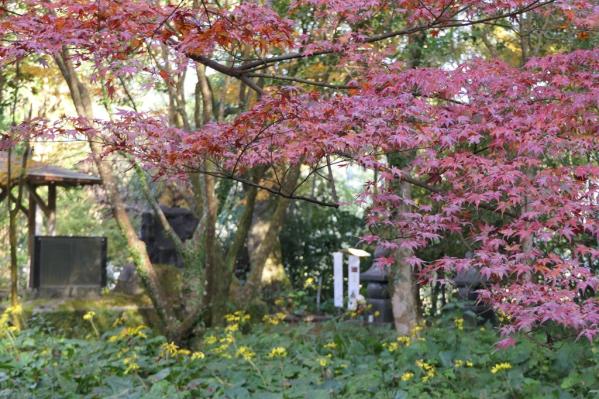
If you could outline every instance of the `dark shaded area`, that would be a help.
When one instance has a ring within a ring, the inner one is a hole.
[[[458,273],[454,279],[454,283],[458,291],[458,297],[464,304],[465,318],[474,316],[474,319],[469,321],[473,324],[484,324],[489,321],[492,325],[498,325],[497,317],[492,307],[488,304],[480,301],[478,291],[487,285],[487,281],[477,269],[472,268]]]
[[[177,253],[173,242],[165,233],[159,220],[153,212],[144,212],[142,216],[141,231],[140,238],[146,245],[151,262],[155,264],[162,264],[175,265],[179,267],[183,267],[183,261]],[[184,241],[190,239],[198,225],[199,221],[189,209],[177,207],[161,207],[169,223],[178,236]]]

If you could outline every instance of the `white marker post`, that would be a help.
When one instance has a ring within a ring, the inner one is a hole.
[[[349,255],[348,268],[349,269],[348,276],[348,310],[356,310],[358,305],[357,300],[359,295],[360,273],[360,261],[359,257],[354,255]]]
[[[343,252],[333,252],[334,280],[334,306],[338,308],[343,307]]]

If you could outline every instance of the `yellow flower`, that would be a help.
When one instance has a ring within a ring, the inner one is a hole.
[[[416,325],[412,328],[411,332],[411,336],[413,337],[416,337],[423,329],[424,328],[420,325]]]
[[[115,328],[119,326],[125,322],[126,321],[124,317],[119,317],[113,322],[112,327]]]
[[[320,357],[318,360],[320,366],[323,367],[327,367],[329,364],[329,358],[324,357]]]
[[[218,341],[222,344],[224,344],[228,345],[232,344],[235,340],[233,336],[234,335],[228,334],[222,338]]]
[[[161,345],[162,355],[165,356],[169,355],[171,356],[175,356],[179,355],[182,356],[187,356],[192,355],[192,352],[188,349],[184,348],[180,348],[173,342],[169,342],[171,343],[165,343]]]
[[[425,370],[425,371],[430,369],[434,367],[433,366],[425,362],[424,360],[420,359],[415,361],[416,365],[423,370]]]
[[[406,336],[399,336],[397,339],[398,343],[399,343],[405,346],[409,346],[411,342],[411,341],[410,337]]]
[[[498,363],[494,365],[491,369],[491,373],[494,374],[507,370],[511,369],[512,367],[512,365],[511,364],[507,362],[502,362],[504,363]]]
[[[249,347],[245,346],[240,346],[235,354],[239,357],[242,357],[244,360],[249,361],[253,358],[255,357],[255,352],[252,351]]]
[[[392,342],[385,345],[386,349],[390,352],[393,352],[399,349],[400,347],[398,343],[396,342]]]
[[[282,347],[274,347],[268,355],[268,358],[283,358],[287,356],[287,352],[286,348]]]
[[[469,367],[473,367],[473,362],[469,360],[466,361],[466,366]]]
[[[281,307],[285,305],[285,300],[282,298],[277,298],[274,302],[274,303],[276,306]]]
[[[147,338],[147,335],[142,331],[148,327],[142,324],[135,327],[128,327],[124,328],[117,334],[109,337],[108,342],[115,342],[120,340],[124,340],[130,337],[135,337],[145,339]]]
[[[454,361],[454,366],[455,368],[459,368],[463,367],[465,362],[463,360],[459,360],[459,359]]]
[[[462,318],[457,318],[459,319],[455,319],[454,323],[457,329],[461,331],[464,329],[464,319]]]
[[[9,306],[6,310],[6,311],[8,314],[17,315],[21,315],[23,311],[21,304],[17,304],[13,306]]]
[[[264,322],[271,325],[277,325],[285,319],[286,315],[286,314],[282,312],[279,312],[273,315],[265,315],[263,318],[263,322]]]
[[[165,343],[161,345],[161,348],[163,356],[168,355],[174,356],[177,355],[179,348],[174,342],[169,342],[171,343]]]
[[[224,328],[227,333],[231,333],[239,330],[239,324],[231,324]]]
[[[233,336],[230,333],[217,341],[221,344],[220,345],[213,349],[213,352],[218,354],[222,354],[227,351],[229,347],[233,344],[235,340]]]
[[[222,344],[224,345],[220,345],[215,348],[214,348],[213,352],[217,354],[221,354],[226,351],[229,347],[229,345],[227,344]]]
[[[305,280],[304,284],[304,288],[309,288],[314,286],[314,281],[315,281],[313,277],[309,277]]]
[[[425,382],[429,381],[432,378],[436,375],[436,371],[433,365],[427,363],[423,360],[421,359],[416,361],[416,365],[424,371],[424,376],[422,377],[422,381]]]
[[[511,321],[511,317],[500,309],[498,309],[497,312],[498,317],[501,324],[505,324],[510,322]]]
[[[200,360],[205,358],[205,354],[203,352],[197,351],[198,352],[193,352],[191,356],[191,360]]]
[[[204,343],[208,345],[212,345],[216,343],[218,340],[214,335],[210,335],[204,338]]]
[[[89,311],[83,315],[83,320],[88,321],[92,321],[96,314],[94,311]]]
[[[233,313],[225,315],[225,319],[228,324],[243,323],[244,323],[250,320],[250,315],[243,311],[237,311]]]
[[[324,345],[325,350],[326,349],[331,350],[335,350],[337,348],[337,344],[334,342],[329,342]]]
[[[123,360],[123,362],[126,367],[124,374],[125,373],[126,374],[130,374],[129,373],[137,370],[141,367],[136,363],[136,359],[137,359],[135,354],[134,354],[130,357],[128,357]]]
[[[409,381],[414,377],[414,373],[410,372],[406,372],[400,377],[402,382],[403,380],[404,382]]]
[[[5,327],[8,323],[10,315],[8,311],[6,310],[5,310],[0,317],[0,326]]]
[[[177,352],[178,355],[187,356],[191,355],[192,352],[190,350],[186,349],[179,349]]]

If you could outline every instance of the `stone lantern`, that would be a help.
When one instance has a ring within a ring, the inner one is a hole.
[[[360,279],[363,283],[367,284],[366,289],[366,301],[371,307],[372,321],[376,323],[393,323],[393,316],[388,275],[386,268],[377,265],[373,261],[373,265],[366,271],[360,275]],[[375,262],[378,257],[386,256],[389,251],[380,247],[376,247],[374,254]]]
[[[472,268],[468,269],[457,273],[453,281],[458,291],[458,296],[460,300],[464,302],[464,317],[472,324],[484,323],[489,321],[494,325],[497,323],[496,316],[491,306],[480,301],[477,290],[484,288],[488,284],[488,280],[480,273],[478,269]]]

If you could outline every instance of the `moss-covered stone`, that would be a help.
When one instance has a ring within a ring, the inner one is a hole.
[[[95,333],[90,321],[82,319],[87,312],[94,312],[93,323],[100,333],[114,329],[117,325],[136,326],[140,324],[153,325],[157,323],[157,317],[147,297],[143,296],[128,296],[121,294],[108,294],[95,299],[38,299],[23,303],[23,315],[26,325],[30,328],[36,328],[51,334],[68,337],[84,337]]]

